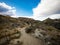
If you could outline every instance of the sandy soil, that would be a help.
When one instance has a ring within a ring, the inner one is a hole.
[[[23,43],[23,45],[43,45],[42,41],[36,38],[35,38],[32,36],[28,34],[24,31],[25,28],[21,29],[23,30],[20,30],[21,31],[21,35],[20,39]]]

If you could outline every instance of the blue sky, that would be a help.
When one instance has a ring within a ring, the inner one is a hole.
[[[59,7],[60,3],[60,0],[0,0],[0,14],[4,15],[8,15],[14,17],[25,17],[32,18],[38,20],[43,20],[47,18],[49,18],[56,19],[57,17],[57,19],[60,18],[60,5]]]
[[[17,8],[16,9],[16,13],[19,17],[20,15],[23,16],[32,16],[33,12],[32,13],[32,9],[36,7],[40,1],[41,0],[0,0],[0,2],[3,2],[10,6]]]

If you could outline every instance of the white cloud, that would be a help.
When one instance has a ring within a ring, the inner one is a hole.
[[[12,16],[16,16],[15,11],[16,13],[16,11],[15,7],[12,7],[3,2],[0,2],[0,14]]]
[[[20,17],[31,18],[33,19],[33,16],[23,16],[19,15],[21,16],[10,16],[16,18]]]
[[[54,19],[59,19],[60,18],[60,14],[53,14],[55,15],[50,15],[49,18]]]
[[[53,19],[56,18],[60,18],[60,0],[41,0],[41,1],[36,8],[33,8],[33,15],[34,19],[43,20],[49,17]]]

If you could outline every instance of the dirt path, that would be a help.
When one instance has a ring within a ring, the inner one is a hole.
[[[23,43],[23,45],[42,45],[42,44],[41,40],[38,39],[33,37],[33,36],[28,35],[30,34],[25,33],[25,29],[24,31],[25,28],[21,29],[23,30],[19,30],[21,31],[21,35],[20,39]]]

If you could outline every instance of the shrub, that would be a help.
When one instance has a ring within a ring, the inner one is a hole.
[[[35,28],[36,27],[31,26],[25,29],[26,34],[27,33],[29,33],[34,32]]]

